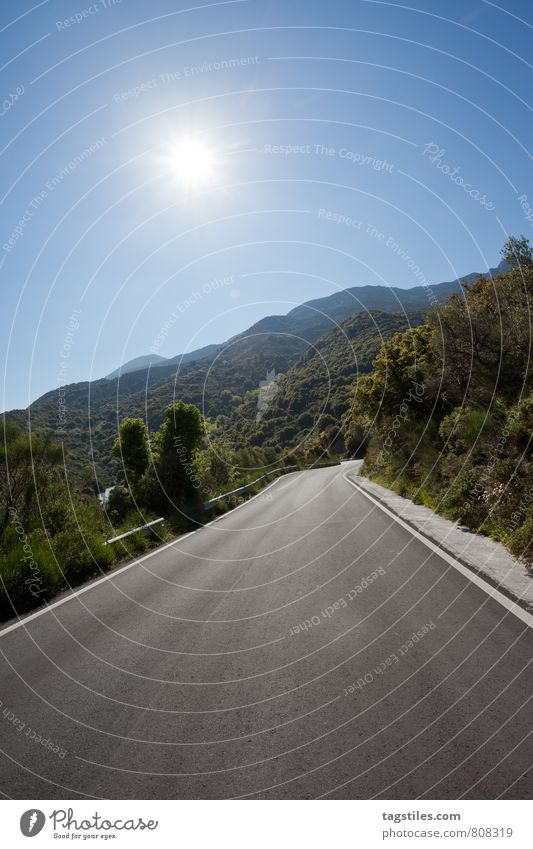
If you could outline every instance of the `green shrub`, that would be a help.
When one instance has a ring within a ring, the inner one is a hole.
[[[127,515],[131,512],[134,507],[134,502],[128,489],[123,486],[116,486],[110,491],[108,502],[106,506],[106,512],[113,526],[116,526],[123,522]]]
[[[58,561],[62,567],[65,578],[69,585],[77,584],[84,580],[99,574],[113,563],[114,557],[111,547],[105,545],[101,537],[93,531],[81,531],[77,529],[70,528],[58,534],[54,539],[53,544]]]
[[[125,542],[128,549],[136,554],[143,553],[149,546],[148,539],[144,531],[139,531],[126,538]]]
[[[512,553],[517,557],[523,560],[529,570],[533,570],[533,512],[530,511],[526,521],[517,529],[511,533],[509,540],[509,547]]]
[[[39,533],[28,534],[22,543],[13,526],[8,526],[2,536],[0,558],[0,618],[6,619],[18,614],[22,614],[48,600],[62,588],[63,584],[61,573],[48,544]]]

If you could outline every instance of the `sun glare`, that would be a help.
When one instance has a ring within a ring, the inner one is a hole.
[[[215,168],[215,159],[213,150],[204,143],[196,139],[186,139],[176,144],[170,154],[171,167],[177,179],[192,188],[205,184],[213,177]]]

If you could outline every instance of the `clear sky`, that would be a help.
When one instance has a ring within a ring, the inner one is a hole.
[[[3,409],[21,407],[59,384],[102,377],[125,361],[154,349],[167,357],[230,337],[265,315],[286,312],[298,303],[358,284],[411,286],[442,281],[498,264],[500,247],[509,233],[532,236],[533,184],[531,177],[533,4],[528,0],[412,0],[413,5],[369,0],[246,0],[212,3],[173,0],[47,0],[37,3],[9,0],[0,6],[2,105],[0,110],[2,231],[0,253]]]

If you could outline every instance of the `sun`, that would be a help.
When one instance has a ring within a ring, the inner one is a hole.
[[[216,165],[214,151],[205,143],[199,139],[187,138],[177,142],[170,151],[169,160],[170,167],[176,178],[190,188],[195,188],[207,183],[213,178]]]

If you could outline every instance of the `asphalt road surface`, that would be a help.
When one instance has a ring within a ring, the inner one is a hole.
[[[343,477],[354,464],[287,475],[250,502],[195,533],[157,551],[17,627],[0,633],[0,676],[1,792],[9,798],[385,798],[389,799],[528,798],[533,790],[532,628],[366,498]]]

